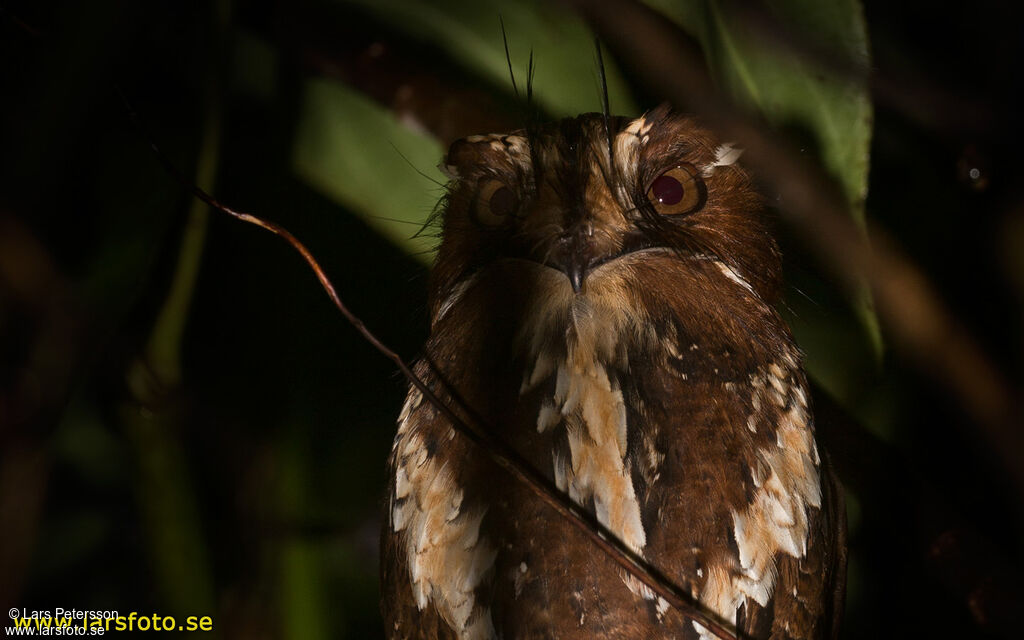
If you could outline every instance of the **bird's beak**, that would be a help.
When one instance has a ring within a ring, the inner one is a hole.
[[[602,261],[593,242],[593,225],[589,222],[583,222],[566,231],[558,237],[545,264],[562,272],[567,276],[575,293],[580,293],[590,270]]]

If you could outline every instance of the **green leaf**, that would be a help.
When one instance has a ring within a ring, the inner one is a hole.
[[[282,628],[279,636],[286,639],[320,640],[329,637],[325,607],[323,567],[324,561],[322,545],[313,540],[295,534],[283,537],[280,546],[280,576],[277,584]],[[302,523],[308,515],[310,494],[308,472],[309,466],[308,443],[298,435],[306,430],[301,424],[289,431],[284,441],[277,448],[281,453],[277,483],[278,504],[274,514],[285,523]]]
[[[370,226],[410,254],[429,262],[436,244],[436,237],[416,235],[443,193],[443,189],[429,179],[445,180],[436,167],[443,154],[442,146],[432,137],[407,127],[392,114],[361,94],[338,83],[322,79],[306,80],[293,156],[293,166],[298,175],[318,190],[362,216]]]
[[[837,182],[846,197],[851,218],[864,228],[872,122],[872,107],[866,77],[846,77],[767,38],[727,4],[711,0],[684,3],[671,0],[647,0],[649,4],[671,18],[700,41],[714,77],[738,101],[760,114],[768,123],[780,129],[795,130],[809,138],[826,170]],[[811,46],[848,63],[854,68],[867,68],[870,58],[867,31],[860,0],[765,0],[763,8],[784,27]],[[851,302],[877,359],[884,347],[869,291],[863,287],[851,296]]]
[[[534,0],[431,0],[335,0],[343,4],[359,7],[390,27],[443,50],[473,74],[512,92],[499,19],[503,20],[508,38],[512,64],[520,91],[524,92],[529,56],[532,49],[535,64],[534,98],[541,107],[557,118],[601,110],[598,74],[592,33],[579,17],[554,3]],[[612,61],[605,59],[611,110],[620,115],[640,115],[637,106],[621,74]]]
[[[872,124],[872,109],[866,79],[844,77],[781,47],[750,28],[748,21],[734,16],[716,0],[680,4],[667,0],[648,0],[650,4],[678,22],[700,40],[715,78],[738,100],[756,110],[775,126],[799,128],[810,134],[818,145],[821,159],[829,173],[839,182],[851,205],[851,215],[860,222],[864,220],[863,206],[867,191],[868,163]],[[811,44],[853,64],[866,67],[869,57],[867,33],[859,0],[769,0],[764,7],[783,25]]]

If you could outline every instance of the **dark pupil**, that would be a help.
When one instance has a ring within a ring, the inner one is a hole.
[[[672,205],[676,204],[682,200],[684,193],[683,185],[679,181],[672,177],[667,175],[662,175],[655,180],[651,187],[652,193],[655,199],[661,204]]]
[[[517,204],[517,200],[515,195],[511,189],[507,187],[499,187],[491,196],[489,203],[490,210],[493,215],[500,216],[507,216],[514,212]]]

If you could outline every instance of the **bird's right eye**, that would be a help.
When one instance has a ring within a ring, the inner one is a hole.
[[[479,187],[474,208],[474,219],[483,226],[494,227],[506,224],[517,212],[520,204],[518,195],[513,189],[500,180],[494,179],[487,179]]]
[[[693,166],[687,163],[683,163],[666,171],[653,181],[648,190],[648,199],[658,213],[668,216],[682,215],[695,212],[702,208],[707,197],[706,188],[697,171]]]

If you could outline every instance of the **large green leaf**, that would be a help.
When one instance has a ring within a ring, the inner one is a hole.
[[[681,1],[675,0],[647,0],[650,5],[669,16],[700,41],[715,80],[741,103],[758,113],[770,124],[781,129],[796,130],[813,145],[826,171],[836,180],[848,202],[849,214],[863,229],[868,181],[869,156],[872,128],[872,107],[866,77],[839,73],[759,32],[748,18],[718,0]],[[869,42],[860,0],[766,0],[761,8],[790,34],[802,40],[807,49],[825,52],[828,57],[843,61],[852,69],[869,67]],[[862,286],[850,300],[876,356],[882,353],[882,339],[868,288]],[[824,361],[812,356],[809,365]]]
[[[442,146],[430,136],[407,127],[391,113],[361,94],[341,84],[325,79],[306,80],[293,156],[293,165],[300,176],[314,187],[363,217],[370,226],[411,254],[429,260],[437,238],[416,234],[442,194],[440,187],[429,179],[444,180],[436,167],[442,156]]]
[[[844,76],[781,46],[753,28],[750,21],[737,17],[722,3],[712,0],[685,2],[670,0],[647,0],[650,4],[673,19],[700,40],[714,76],[735,98],[755,109],[772,125],[798,128],[813,136],[826,169],[839,182],[850,204],[850,214],[863,223],[863,206],[867,191],[868,163],[872,124],[872,109],[866,79]],[[866,68],[869,58],[867,31],[859,0],[769,0],[763,5],[783,27],[810,45],[851,64]]]
[[[511,87],[499,19],[503,20],[509,41],[511,62],[521,91],[526,78],[529,54],[532,49],[535,65],[534,96],[538,104],[556,118],[601,110],[598,75],[592,34],[580,18],[555,3],[538,0],[430,0],[334,0],[340,3],[360,7],[388,26],[441,49],[475,75],[499,87]],[[610,61],[606,61],[610,105],[615,114],[638,115],[637,105],[616,66]]]

